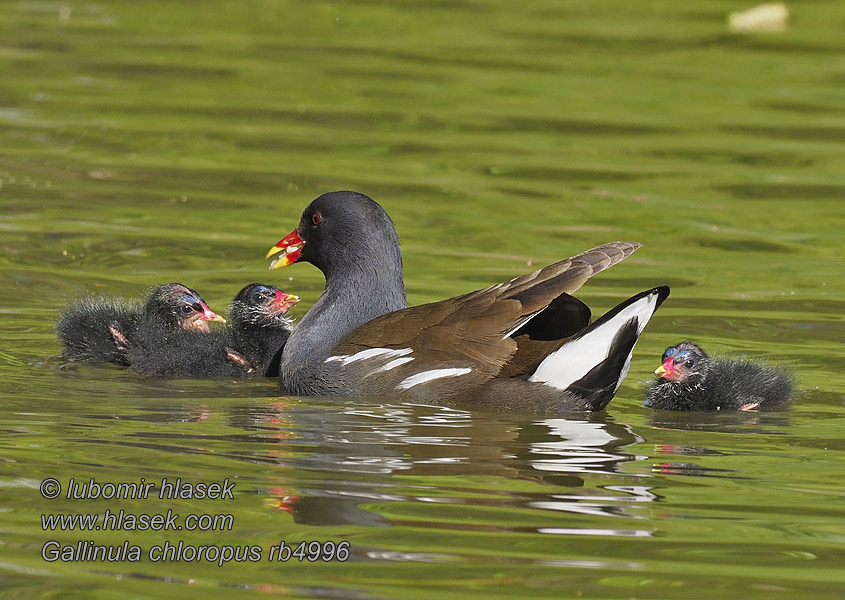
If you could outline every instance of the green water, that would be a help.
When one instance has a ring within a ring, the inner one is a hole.
[[[282,597],[298,598],[565,597],[614,598],[839,598],[845,588],[845,324],[845,101],[845,4],[826,0],[793,2],[791,27],[783,34],[739,36],[727,33],[726,14],[749,5],[724,1],[584,2],[276,2],[6,2],[0,5],[0,590],[1,598]],[[304,298],[294,313],[301,316],[323,289],[319,271],[305,264],[270,273],[262,259],[268,248],[294,227],[305,203],[336,188],[363,191],[385,205],[400,231],[410,303],[431,301],[489,285],[613,239],[643,241],[640,252],[587,284],[578,295],[599,314],[635,292],[666,282],[673,292],[640,339],[628,378],[606,412],[569,420],[389,404],[389,400],[281,399],[273,381],[153,381],[110,367],[62,364],[52,328],[58,307],[86,292],[140,297],[153,284],[184,281],[221,311],[242,284],[272,282]],[[715,352],[738,352],[792,367],[800,390],[785,411],[741,414],[672,414],[643,408],[643,389],[666,346],[689,337]],[[40,553],[47,540],[138,545],[145,553],[166,541],[198,546],[260,546],[260,562],[46,562]],[[236,483],[233,499],[47,500],[38,485],[47,478],[106,483],[172,480]],[[230,514],[234,525],[226,531],[43,531],[41,514],[104,512]],[[348,561],[267,562],[270,546],[315,540],[350,543]]]

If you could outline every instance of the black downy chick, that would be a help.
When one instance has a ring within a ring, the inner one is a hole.
[[[252,284],[241,290],[232,305],[232,329],[207,333],[194,330],[180,330],[166,325],[168,320],[161,318],[143,319],[139,328],[140,342],[129,347],[130,368],[135,372],[152,377],[221,377],[234,378],[263,376],[268,372],[278,368],[278,357],[291,329],[291,320],[284,316],[299,299],[295,296],[285,294],[273,286]],[[163,309],[153,312],[161,317],[167,312]]]
[[[686,411],[731,410],[747,411],[770,407],[787,401],[792,394],[792,379],[789,373],[771,366],[743,359],[731,359],[711,358],[695,343],[685,341],[666,349],[662,357],[662,364],[654,371],[658,378],[650,385],[644,405],[658,409]]]
[[[229,307],[232,330],[231,334],[230,359],[237,362],[236,355],[243,360],[249,374],[254,376],[277,377],[279,373],[279,364],[282,351],[293,328],[293,319],[286,316],[289,310],[300,301],[296,295],[287,294],[275,286],[257,283],[246,285],[238,294]]]
[[[210,330],[208,322],[226,322],[223,318],[212,311],[197,292],[180,284],[169,284],[155,288],[149,296],[136,329],[127,336],[127,354],[130,370],[143,374],[158,377],[176,376],[182,374],[189,375],[184,370],[186,365],[204,359],[218,335]]]
[[[142,323],[157,322],[161,329],[187,330],[201,332],[209,332],[208,321],[223,320],[207,307],[197,293],[181,284],[174,283],[156,287],[150,294],[144,304],[111,297],[87,298],[64,308],[57,322],[57,333],[64,346],[62,357],[67,360],[114,364],[129,366],[128,350],[133,340],[139,335],[138,330]]]

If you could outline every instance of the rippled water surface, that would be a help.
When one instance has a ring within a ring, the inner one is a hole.
[[[786,33],[744,36],[727,33],[726,14],[748,6],[729,2],[441,2],[6,2],[0,24],[0,598],[99,597],[485,598],[492,597],[691,598],[839,598],[845,588],[845,282],[845,103],[845,4],[820,0],[795,2]],[[412,305],[487,286],[607,241],[632,238],[646,247],[578,292],[597,315],[639,290],[666,283],[673,289],[638,345],[629,375],[607,412],[563,418],[390,404],[389,399],[283,398],[274,381],[146,380],[117,368],[62,363],[52,326],[59,307],[86,292],[141,297],[151,285],[179,280],[199,290],[212,307],[222,307],[248,281],[275,283],[304,299],[294,311],[300,317],[322,291],[322,275],[308,264],[269,273],[262,258],[269,247],[295,226],[305,203],[336,188],[362,190],[385,205],[399,229]],[[799,387],[791,406],[773,412],[677,414],[643,408],[643,390],[665,346],[690,337],[716,353],[741,353],[790,367]],[[232,498],[115,499],[45,499],[38,486],[51,476],[61,484],[174,481],[235,483]],[[224,530],[44,531],[42,514],[103,514],[107,510],[129,514],[232,515]],[[41,551],[47,541],[140,547],[141,561],[45,561]],[[150,560],[148,551],[167,542],[192,547],[259,547],[259,561]],[[271,546],[312,540],[350,543],[347,561],[267,561]]]

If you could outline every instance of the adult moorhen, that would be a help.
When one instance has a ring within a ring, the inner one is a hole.
[[[789,400],[792,390],[792,377],[786,372],[777,368],[743,359],[722,359],[709,357],[700,346],[692,342],[685,341],[666,349],[662,357],[662,364],[654,371],[658,378],[650,385],[644,405],[652,408],[685,411],[733,410],[746,411],[777,405]]]
[[[144,304],[111,297],[87,298],[64,308],[57,322],[57,334],[64,346],[62,357],[67,360],[129,365],[127,350],[142,321],[159,323],[160,328],[209,332],[208,321],[223,321],[205,303],[196,292],[179,283],[172,283],[154,288]]]
[[[278,357],[292,327],[292,320],[285,315],[299,300],[296,296],[286,294],[274,286],[251,283],[240,291],[230,307],[231,329],[211,332],[173,328],[163,311],[152,311],[142,319],[128,348],[128,356],[131,370],[152,377],[254,377],[278,374]]]
[[[325,292],[288,338],[280,365],[280,385],[284,393],[304,395],[360,395],[472,407],[534,411],[601,410],[608,404],[627,372],[633,347],[651,315],[670,292],[664,285],[633,296],[590,325],[590,309],[570,295],[590,277],[627,257],[641,245],[633,242],[613,242],[512,280],[444,301],[407,308],[399,245],[393,222],[378,204],[361,193],[345,191],[321,195],[305,209],[297,229],[276,244],[266,258],[281,254],[271,265],[271,270],[300,261],[311,262],[326,275]]]

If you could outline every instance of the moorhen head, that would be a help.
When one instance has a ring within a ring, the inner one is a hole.
[[[697,345],[691,342],[682,342],[674,346],[667,348],[661,359],[661,366],[655,370],[655,374],[669,381],[676,382],[685,382],[690,385],[698,385],[706,376],[709,363],[707,354]]]
[[[305,395],[363,395],[484,408],[543,411],[596,410],[606,407],[627,372],[633,347],[648,320],[670,291],[663,286],[635,295],[590,325],[590,308],[570,295],[593,275],[626,258],[641,245],[629,241],[606,244],[513,280],[440,302],[407,308],[398,240],[392,221],[378,204],[363,194],[346,191],[324,194],[306,207],[297,229],[273,246],[267,257],[279,255],[270,269],[306,260],[321,269],[327,280],[324,293],[289,336],[280,365],[280,386],[285,393]]]
[[[230,319],[233,325],[239,327],[265,327],[274,328],[292,325],[292,319],[286,316],[289,310],[300,301],[298,296],[285,293],[276,286],[258,283],[254,283],[246,286],[237,294],[230,306]]]
[[[267,258],[280,255],[271,262],[270,270],[277,269],[299,261],[310,262],[330,278],[350,278],[368,271],[374,263],[372,259],[377,258],[379,265],[388,269],[379,276],[389,280],[395,294],[402,289],[400,304],[404,303],[404,283],[402,279],[402,262],[398,239],[393,222],[381,206],[367,196],[354,192],[336,192],[322,195],[305,208],[297,228],[273,247],[267,254]]]
[[[742,359],[710,358],[701,347],[692,342],[685,341],[666,349],[661,359],[661,365],[655,371],[657,377],[648,389],[645,405],[652,408],[687,411],[732,410],[747,411],[776,405],[785,402],[790,398],[792,390],[791,376],[784,370],[760,363]]]

